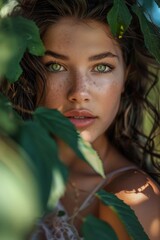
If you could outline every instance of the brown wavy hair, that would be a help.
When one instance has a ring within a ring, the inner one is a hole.
[[[124,60],[129,69],[128,77],[125,86],[125,90],[122,95],[120,107],[117,115],[114,121],[106,133],[112,143],[122,154],[148,172],[160,173],[160,154],[155,147],[159,135],[160,115],[159,107],[156,107],[156,102],[149,98],[151,94],[159,95],[158,84],[158,74],[160,66],[151,55],[145,46],[143,35],[141,31],[139,21],[136,15],[132,13],[133,18],[130,26],[121,39],[116,38],[122,49]],[[106,15],[113,5],[113,1],[100,1],[80,0],[21,0],[12,13],[12,15],[20,15],[32,20],[36,23],[40,30],[40,34],[42,38],[45,32],[50,25],[55,23],[61,18],[67,16],[71,16],[82,21],[86,19],[93,19],[107,24]],[[23,73],[17,82],[13,84],[3,84],[3,91],[9,98],[16,109],[24,119],[30,118],[32,113],[38,105],[40,100],[43,96],[45,91],[45,83],[46,79],[45,68],[40,61],[40,57],[36,57],[26,52],[21,62]],[[145,135],[144,126],[144,121],[148,115],[152,121],[149,131]],[[131,6],[135,1],[126,1],[127,6],[131,11]],[[147,164],[148,162],[153,164],[147,170]],[[155,31],[156,28],[152,22]],[[160,33],[157,30],[157,35]],[[159,104],[158,99],[157,104]]]

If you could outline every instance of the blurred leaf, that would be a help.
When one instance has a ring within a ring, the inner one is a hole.
[[[75,152],[78,156],[81,159],[89,163],[92,168],[98,173],[103,176],[105,175],[103,169],[102,162],[99,157],[95,150],[93,149],[89,143],[84,141],[80,136],[76,130],[76,129],[72,123],[57,110],[44,108],[41,107],[36,110],[34,114],[34,119],[38,122],[47,130],[51,133],[57,136],[70,146]]]
[[[21,237],[20,239],[25,236],[28,231],[30,231],[36,218],[41,214],[41,208],[39,199],[38,188],[37,183],[30,166],[28,157],[20,147],[14,142],[10,138],[0,136],[0,239],[19,239],[18,236]],[[13,238],[9,238],[10,235]]]
[[[85,240],[98,240],[96,239],[105,240],[118,240],[118,238],[115,233],[111,226],[104,221],[101,220],[91,215],[88,215],[84,220],[84,222],[82,226],[82,231],[84,239]]]
[[[57,150],[57,146],[54,140],[49,135],[42,126],[37,123],[28,121],[19,129],[20,131],[18,137],[17,135],[18,141],[31,158],[32,163],[34,166],[35,175],[39,183],[39,185],[41,196],[43,207],[46,208],[50,194],[52,195],[51,197],[50,204],[54,207],[57,202],[64,192],[65,187],[65,183],[68,175],[66,167],[61,163],[59,159]]]
[[[155,32],[155,31],[151,23],[151,22],[148,21],[142,10],[142,7],[138,7],[137,5],[133,5],[132,8],[133,12],[138,16],[140,22],[140,26],[144,36],[145,45],[149,51],[155,58],[160,64],[160,50],[159,52],[160,46],[160,31],[159,33]]]
[[[149,240],[149,239],[140,223],[133,210],[121,200],[117,198],[114,194],[106,192],[107,191],[101,190],[96,193],[96,194],[101,201],[115,212],[120,220],[122,221],[132,239],[137,240],[141,239],[145,240]]]
[[[8,0],[0,0],[0,10],[1,8],[4,4],[8,3]]]
[[[85,159],[92,168],[99,174],[103,177],[105,178],[104,168],[103,167],[102,162],[97,153],[92,147],[90,143],[86,141],[84,141],[84,139],[80,137],[79,136],[78,143],[78,147],[82,154],[84,155]]]
[[[109,24],[111,31],[114,36],[119,36],[117,37],[122,38],[124,32],[126,31],[130,24],[132,19],[132,16],[127,7],[124,0],[114,0],[114,2],[113,6],[107,15],[107,20]]]
[[[32,21],[19,16],[17,17],[11,17],[1,18],[0,21],[0,53],[1,51],[0,60],[0,77],[5,77],[11,82],[15,82],[19,78],[22,73],[22,70],[19,64],[23,56],[25,51],[27,50],[32,54],[38,56],[43,55],[44,53],[44,48],[41,40],[39,36],[39,31],[35,23]]]
[[[9,102],[4,96],[0,94],[0,132],[9,133],[7,134],[12,134],[16,132],[18,126],[17,125],[17,120],[16,115],[13,109],[12,108],[11,104]]]

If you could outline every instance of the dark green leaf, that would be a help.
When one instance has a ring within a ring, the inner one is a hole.
[[[7,132],[7,134],[11,134],[15,133],[18,127],[16,115],[12,108],[11,104],[8,101],[4,96],[0,94],[0,131],[6,134]]]
[[[41,40],[39,35],[39,31],[35,23],[32,21],[19,16],[20,17],[8,17],[0,19],[0,53],[1,51],[0,60],[0,77],[5,77],[11,82],[17,81],[19,77],[22,73],[22,70],[19,64],[23,56],[25,51],[27,50],[32,54],[39,56],[44,54],[44,47]]]
[[[80,136],[76,130],[76,129],[72,123],[58,111],[54,109],[50,109],[44,108],[41,107],[36,110],[34,114],[34,119],[39,123],[47,130],[51,133],[57,136],[69,145],[81,159],[89,163],[94,170],[101,175],[104,176],[104,173],[102,163],[97,153],[92,149],[90,144],[85,142]]]
[[[127,29],[129,26],[132,19],[132,17],[129,11],[127,6],[126,5],[124,0],[114,0],[113,6],[107,15],[107,20],[110,27],[111,31],[114,36],[119,36],[117,37],[122,38],[123,34]]]
[[[149,51],[155,58],[160,64],[160,33],[155,32],[155,31],[151,23],[152,22],[149,22],[143,12],[143,11],[142,7],[135,5],[133,5],[132,9],[138,17],[140,22],[140,26],[144,36],[145,45]]]
[[[18,141],[26,152],[27,152],[31,159],[34,167],[35,174],[38,180],[40,189],[43,207],[47,207],[46,206],[50,197],[49,205],[52,205],[52,207],[55,205],[64,192],[65,187],[65,183],[67,179],[67,171],[65,166],[61,163],[59,159],[57,150],[57,146],[55,142],[48,134],[39,124],[32,122],[26,122],[20,129],[18,137]]]
[[[132,239],[137,240],[141,239],[145,240],[149,240],[149,239],[140,223],[139,223],[138,219],[135,214],[133,210],[121,200],[117,198],[114,194],[106,192],[107,191],[101,190],[96,193],[96,194],[101,201],[106,205],[112,209],[118,216],[121,220],[125,226],[128,233],[132,238]]]
[[[84,239],[85,240],[99,240],[97,239],[104,240],[118,240],[118,238],[115,233],[114,231],[109,224],[106,223],[106,222],[96,218],[94,216],[90,215],[88,215],[84,220],[84,222],[82,226],[82,232]]]

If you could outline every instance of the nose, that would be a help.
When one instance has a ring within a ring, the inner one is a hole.
[[[79,103],[79,104],[84,102],[88,102],[90,99],[90,95],[88,87],[89,87],[88,80],[86,76],[82,76],[79,74],[73,74],[75,75],[71,77],[71,81],[70,86],[68,93],[68,100],[71,102]]]

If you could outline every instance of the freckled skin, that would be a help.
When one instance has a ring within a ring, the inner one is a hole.
[[[80,130],[83,138],[93,143],[100,137],[101,137],[112,122],[118,110],[122,91],[124,84],[125,68],[120,48],[117,45],[109,36],[110,33],[106,25],[94,21],[80,22],[75,22],[74,19],[67,18],[59,20],[59,22],[49,27],[43,38],[46,49],[69,57],[69,60],[60,60],[47,55],[42,58],[42,61],[46,64],[51,61],[58,63],[65,67],[67,70],[56,73],[48,72],[47,81],[46,96],[41,105],[51,108],[56,108],[63,113],[68,110],[73,109],[86,109],[92,112],[97,118],[94,125],[91,126],[84,130]],[[88,57],[108,51],[118,56],[117,58],[109,57],[101,60],[89,61]],[[105,73],[94,72],[93,70],[95,66],[103,63],[111,65],[115,68],[109,72]]]
[[[48,63],[56,63],[62,66],[63,71],[55,72],[47,70],[46,93],[40,105],[50,108],[55,108],[64,113],[72,109],[85,109],[90,111],[96,118],[95,123],[84,129],[79,129],[83,138],[90,142],[99,155],[102,160],[106,174],[114,171],[120,168],[134,165],[123,156],[110,144],[105,135],[106,131],[116,116],[119,106],[122,92],[124,91],[124,84],[127,74],[127,70],[124,63],[121,50],[116,42],[110,37],[110,33],[108,27],[101,23],[94,21],[81,22],[74,19],[65,17],[55,24],[50,26],[44,35],[43,39],[46,49],[68,57],[68,60],[58,59],[50,55],[46,55],[42,58],[42,62],[48,66]],[[139,171],[130,170],[128,173],[124,172],[113,180],[104,188],[113,193],[129,205],[131,206],[151,240],[160,240],[160,204],[160,190],[149,176]],[[94,173],[92,169],[84,162],[79,160],[78,158],[61,140],[57,139],[61,159],[70,167],[70,181],[76,182],[77,187],[83,190],[85,186],[85,192],[91,192],[102,179]],[[120,240],[128,240],[130,239],[123,224],[112,211],[101,203],[91,206],[80,215],[85,218],[86,214],[92,213],[109,223],[115,230]],[[71,191],[67,197],[68,187],[66,194],[61,200],[70,215],[75,207],[75,201],[70,196],[75,194]],[[92,61],[88,58],[106,52],[110,52],[116,56]],[[110,71],[102,73],[97,70],[97,65],[104,65],[109,66]],[[83,194],[79,196],[79,204],[83,202],[87,195]],[[78,230],[80,226],[80,222],[74,222]],[[146,187],[148,192],[149,198],[145,195]]]

